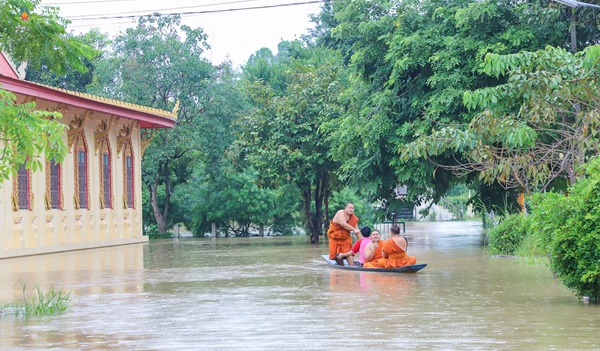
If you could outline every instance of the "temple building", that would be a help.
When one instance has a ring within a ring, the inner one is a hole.
[[[147,237],[142,235],[141,159],[145,148],[150,142],[152,132],[158,128],[172,128],[176,121],[176,110],[171,112],[56,88],[26,81],[20,78],[18,72],[6,57],[0,53],[0,87],[16,95],[18,103],[36,102],[36,109],[60,112],[64,117],[58,121],[67,125],[63,139],[68,148],[68,153],[62,164],[48,159],[41,171],[33,172],[21,166],[17,175],[6,181],[0,181],[0,258],[12,257],[147,242]]]

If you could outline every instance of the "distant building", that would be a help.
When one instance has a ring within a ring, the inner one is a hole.
[[[35,101],[37,110],[59,111],[64,117],[59,121],[69,126],[63,137],[68,149],[68,154],[62,163],[46,160],[44,169],[34,173],[21,167],[17,176],[8,181],[0,182],[0,258],[146,242],[148,238],[142,235],[141,182],[141,157],[150,140],[146,132],[156,128],[172,128],[176,120],[176,113],[46,86],[21,80],[17,71],[6,57],[0,53],[0,88],[10,91],[17,96],[18,103]]]
[[[402,220],[413,220],[416,218],[415,213],[415,206],[410,203],[406,202],[405,201],[405,205],[401,208],[399,212],[394,212],[394,216],[393,221]],[[407,198],[408,192],[408,187],[405,185],[397,185],[394,190],[394,194],[396,199],[403,200]]]

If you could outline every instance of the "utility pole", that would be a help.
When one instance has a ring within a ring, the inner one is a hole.
[[[556,2],[572,8],[570,19],[570,24],[571,50],[573,53],[577,52],[577,31],[576,33],[577,17],[576,8],[581,7],[588,7],[593,8],[600,9],[600,6],[598,5],[586,3],[574,0],[552,0]]]
[[[576,53],[577,51],[577,19],[576,8],[572,8],[571,10],[570,21],[570,27],[571,49],[572,53]]]

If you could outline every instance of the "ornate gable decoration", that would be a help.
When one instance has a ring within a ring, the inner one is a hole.
[[[131,136],[134,129],[134,127],[138,121],[133,121],[129,126],[125,124],[123,124],[123,126],[120,130],[117,135],[117,154],[119,158],[122,151],[123,147],[123,146],[131,140]]]
[[[83,126],[85,119],[93,118],[94,112],[90,110],[86,110],[83,115],[80,117],[76,115],[73,116],[73,120],[69,123],[68,138],[68,148],[71,149],[74,143],[78,137],[83,135],[84,131]]]
[[[108,121],[102,119],[97,126],[94,132],[94,154],[98,156],[98,151],[101,146],[103,141],[108,139],[108,135],[110,130],[111,125],[120,118],[114,115],[111,115]]]

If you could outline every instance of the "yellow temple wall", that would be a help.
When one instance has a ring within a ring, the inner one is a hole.
[[[0,183],[0,258],[22,256],[147,242],[148,238],[142,235],[141,194],[141,157],[140,130],[138,122],[112,116],[92,113],[71,107],[65,112],[61,123],[70,124],[74,119],[84,117],[78,134],[86,137],[88,160],[88,209],[76,209],[75,176],[75,152],[71,146],[61,166],[62,209],[46,209],[45,199],[46,189],[46,169],[31,173],[31,192],[33,196],[33,209],[13,211],[12,200],[14,195],[12,179]],[[111,208],[101,208],[101,151],[96,150],[95,142],[102,120],[107,127],[104,135],[108,138],[111,154],[113,203]],[[125,174],[122,150],[118,151],[123,144],[123,140],[130,142],[133,153],[134,177],[134,208],[125,208],[123,199]],[[52,110],[57,106],[38,101],[38,108]],[[66,144],[70,143],[67,130],[63,138]]]

